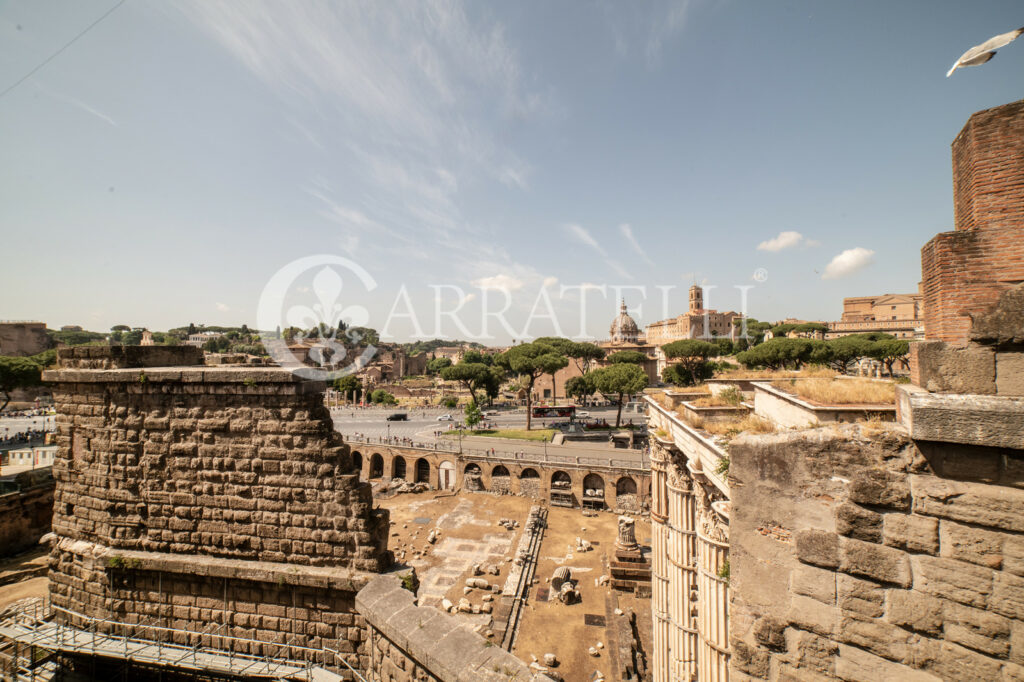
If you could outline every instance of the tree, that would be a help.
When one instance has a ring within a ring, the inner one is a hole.
[[[452,361],[448,358],[444,357],[436,357],[438,358],[433,358],[426,363],[426,370],[428,374],[439,374],[443,369],[452,365]]]
[[[362,396],[363,390],[363,385],[361,380],[355,374],[347,374],[334,380],[334,388],[347,397],[351,397],[353,402],[358,402]]]
[[[493,401],[497,398],[500,393],[501,386],[505,378],[504,371],[499,367],[490,367],[486,375],[481,382],[481,387],[487,399],[488,404],[493,404]]]
[[[482,414],[479,408],[474,402],[465,406],[464,411],[464,419],[467,426],[474,429],[482,420]]]
[[[870,356],[884,364],[889,376],[893,376],[893,365],[898,361],[906,367],[908,363],[907,359],[909,352],[909,341],[902,339],[897,339],[884,339],[874,342],[870,349]]]
[[[0,391],[3,395],[4,402],[0,407],[1,413],[10,402],[10,392],[22,388],[27,388],[41,384],[41,365],[32,358],[24,357],[0,356]]]
[[[397,403],[396,397],[383,389],[378,389],[373,391],[370,395],[371,402],[378,404],[388,405],[392,405]]]
[[[111,327],[111,332],[126,332],[131,330],[131,327],[122,324],[118,324]]]
[[[874,350],[875,342],[866,334],[855,334],[841,337],[827,341],[831,355],[829,362],[832,368],[839,372],[846,373],[850,363],[862,357],[871,356]]]
[[[567,364],[566,356],[559,354],[556,348],[538,340],[531,343],[526,343],[514,346],[503,353],[495,357],[495,364],[511,374],[520,378],[522,386],[526,391],[527,411],[527,430],[531,430],[532,422],[531,411],[533,389],[538,378],[544,374],[552,374]]]
[[[737,355],[736,359],[746,367],[766,367],[773,370],[788,368],[799,369],[803,363],[809,361],[816,342],[801,338],[789,338],[783,337],[771,339]]]
[[[137,330],[132,330],[125,332],[122,337],[122,344],[126,346],[138,346],[141,342],[143,333],[141,329]]]
[[[441,401],[441,405],[449,409],[454,409],[458,404],[458,400],[454,397],[450,396],[442,399]]]
[[[590,371],[592,364],[604,358],[606,353],[604,349],[592,343],[582,342],[578,342],[570,344],[564,353],[567,357],[572,359],[576,365],[578,370],[584,375]]]
[[[648,358],[645,354],[637,351],[632,351],[626,350],[613,353],[606,358],[610,363],[615,364],[626,363],[640,365],[642,366]]]
[[[188,335],[192,335],[197,333],[197,329],[195,325],[195,324],[190,322],[188,326],[187,333]]]
[[[748,318],[739,317],[733,319],[733,325],[742,333],[744,322],[746,323],[746,336],[739,336],[740,340],[744,341],[749,346],[757,345],[763,341],[764,333],[773,326],[771,323],[759,321],[755,318],[746,317]],[[746,348],[740,349],[745,350]]]
[[[475,349],[465,350],[460,363],[477,363],[489,366],[493,365],[493,355],[481,352]]]
[[[468,363],[463,362],[441,369],[441,377],[447,381],[455,381],[461,384],[470,394],[473,406],[478,404],[476,392],[483,386],[486,377],[491,369],[485,364],[476,362]]]
[[[638,365],[627,363],[618,363],[592,372],[594,384],[599,391],[606,396],[617,395],[617,403],[618,407],[615,428],[620,427],[623,400],[624,396],[634,394],[643,390],[648,385],[648,378],[646,372]]]
[[[202,349],[207,352],[216,353],[226,352],[230,345],[230,341],[224,336],[211,338],[203,344]]]
[[[689,371],[694,385],[699,381],[698,375],[705,365],[710,356],[717,353],[718,345],[694,339],[685,339],[666,344],[662,349],[668,359],[676,359],[683,370]]]
[[[573,397],[580,403],[585,403],[589,396],[596,392],[596,388],[594,384],[592,373],[588,373],[583,375],[570,378],[566,383],[566,394]]]
[[[734,344],[730,339],[722,337],[724,338],[716,338],[712,343],[718,347],[718,355],[721,356],[731,355],[734,351]]]

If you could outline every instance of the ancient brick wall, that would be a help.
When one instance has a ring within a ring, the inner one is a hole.
[[[358,593],[356,600],[357,609],[366,622],[369,664],[365,671],[370,682],[506,682],[511,679],[527,682],[553,682],[551,677],[531,670],[523,661],[464,626],[454,617],[435,608],[415,606],[415,594],[403,588],[396,574],[377,578]]]
[[[359,481],[348,447],[341,442],[322,403],[323,383],[299,380],[284,369],[153,365],[202,358],[189,348],[146,347],[130,349],[75,348],[60,352],[61,369],[47,373],[46,379],[55,382],[58,454],[53,468],[57,484],[53,528],[59,539],[51,557],[51,603],[93,617],[164,623],[176,628],[200,630],[223,617],[227,635],[277,641],[300,634],[299,644],[353,651],[361,639],[360,623],[354,613],[354,595],[374,574],[389,565],[386,512],[373,511],[370,485]]]
[[[42,536],[50,531],[54,496],[54,482],[46,469],[19,475],[17,482],[21,489],[0,495],[0,556],[12,556],[36,545]]]
[[[969,313],[979,313],[995,303],[1000,293],[1008,287],[1024,280],[1024,104],[1024,100],[973,114],[952,144],[955,217],[955,231],[938,234],[922,248],[922,275],[926,338],[946,341],[957,346],[965,346],[970,325]]]
[[[28,356],[38,354],[50,348],[50,341],[46,331],[46,324],[41,322],[0,322],[0,355],[19,356]]]
[[[1024,450],[910,441],[899,426],[884,430],[849,425],[796,433],[741,438],[731,448],[732,513],[730,526],[732,679],[956,680],[967,679],[1021,679],[1024,675]]]

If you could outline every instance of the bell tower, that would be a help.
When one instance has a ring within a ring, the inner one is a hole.
[[[703,293],[702,289],[699,285],[695,284],[689,288],[689,312],[696,313],[703,310]]]

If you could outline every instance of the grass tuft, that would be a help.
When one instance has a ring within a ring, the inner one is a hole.
[[[819,378],[800,381],[774,380],[772,386],[802,398],[824,405],[877,404],[895,404],[895,385],[891,382],[886,382],[863,379],[836,380]]]

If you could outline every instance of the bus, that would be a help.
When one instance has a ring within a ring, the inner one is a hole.
[[[576,405],[554,406],[538,405],[540,406],[533,406],[531,410],[531,417],[544,419],[549,418],[566,417],[571,419],[575,417],[576,409]]]

